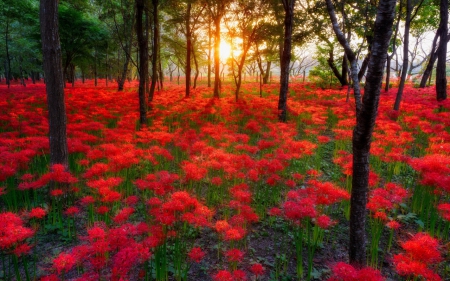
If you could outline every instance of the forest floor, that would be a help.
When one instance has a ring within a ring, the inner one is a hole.
[[[114,84],[95,87],[89,82],[65,88],[70,172],[48,164],[48,128],[45,85],[0,86],[0,218],[4,223],[0,228],[0,280],[257,280],[414,280],[450,280],[450,101],[436,103],[434,87],[418,89],[408,85],[405,89],[400,113],[392,110],[397,88],[382,92],[371,149],[367,222],[368,244],[368,267],[359,270],[348,265],[349,201],[352,172],[351,138],[355,120],[354,101],[346,102],[347,89],[321,89],[310,83],[291,83],[288,101],[288,123],[277,123],[278,83],[263,85],[261,95],[259,83],[246,82],[236,103],[232,84],[223,83],[221,99],[212,99],[212,89],[201,84],[185,99],[183,86],[166,81],[164,90],[157,92],[148,112],[149,124],[139,127],[138,101],[135,82],[127,84],[125,92],[117,92]]]

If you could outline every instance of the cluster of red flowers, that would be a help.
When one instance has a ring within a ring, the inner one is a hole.
[[[381,274],[379,270],[374,269],[370,267],[363,268],[361,269],[357,269],[351,265],[343,262],[339,262],[332,266],[332,276],[326,280],[329,281],[384,281],[385,279]]]
[[[387,221],[389,213],[398,208],[399,204],[403,203],[410,195],[408,191],[404,188],[397,184],[393,183],[388,183],[382,188],[378,188],[371,191],[369,196],[369,200],[367,204],[367,207],[370,211],[373,217],[382,221]]]
[[[401,247],[405,250],[405,253],[394,255],[393,259],[395,268],[399,275],[415,278],[421,276],[430,281],[438,281],[442,280],[439,275],[434,272],[430,267],[434,267],[442,261],[442,257],[439,248],[440,246],[438,240],[425,233],[418,233],[409,240],[401,243]]]
[[[330,182],[323,182],[313,179],[308,181],[307,187],[302,189],[292,190],[287,193],[287,201],[282,205],[282,213],[285,218],[293,222],[294,224],[301,225],[303,219],[314,219],[319,226],[326,229],[334,223],[328,216],[322,213],[322,212],[326,211],[326,207],[344,200],[348,200],[350,197],[349,193]],[[281,212],[272,208],[271,213],[275,215]]]
[[[33,237],[35,233],[33,229],[25,226],[23,221],[17,214],[9,212],[0,213],[0,249],[2,252],[10,254],[13,253],[18,256],[28,253],[31,248],[26,240]]]

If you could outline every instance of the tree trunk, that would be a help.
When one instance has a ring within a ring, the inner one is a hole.
[[[434,51],[433,48],[427,65],[425,70],[422,76],[421,81],[419,87],[421,88],[425,88],[427,81],[431,76],[431,73],[434,66],[435,61],[436,61],[438,56],[437,55],[439,50]]]
[[[208,87],[211,87],[211,51],[211,40],[212,36],[211,31],[211,21],[209,21],[208,26],[208,71],[207,77],[208,81]]]
[[[217,16],[214,20],[215,25],[214,56],[214,69],[215,73],[214,84],[214,92],[213,97],[215,98],[219,98],[220,96],[220,25],[221,17]]]
[[[346,39],[345,34],[341,31],[334,11],[334,7],[331,0],[326,0],[327,8],[333,27],[333,29],[339,42],[344,49],[346,56],[349,61],[351,65],[351,78],[353,82],[354,95],[356,108],[356,114],[360,113],[361,107],[361,98],[359,81],[358,72],[357,60],[355,55],[351,48],[349,43]],[[347,73],[344,74],[347,76]]]
[[[61,51],[58,27],[58,1],[50,0],[40,0],[40,25],[43,56],[43,63],[46,80],[46,87],[48,108],[50,161],[50,165],[61,164],[68,170],[68,153],[66,129],[66,111],[64,98],[64,84],[62,72],[62,66]]]
[[[389,92],[388,91],[390,87],[389,85],[390,81],[390,74],[391,60],[389,55],[387,56],[386,71],[386,77],[385,88],[385,92]]]
[[[349,262],[362,267],[366,265],[366,261],[367,257],[366,252],[366,211],[369,171],[369,160],[371,140],[377,114],[384,68],[387,56],[387,51],[392,30],[396,0],[380,0],[377,11],[370,62],[369,62],[361,111],[357,116],[357,123],[353,132],[353,172],[351,197],[349,251]]]
[[[94,85],[96,88],[98,84],[98,80],[97,65],[97,50],[95,50],[94,53]]]
[[[9,31],[9,22],[7,19],[6,23],[5,40],[6,57],[5,70],[6,85],[7,83],[8,87],[9,88],[10,88],[11,74],[11,61],[9,53],[9,45],[8,41]]]
[[[407,71],[408,67],[408,54],[409,40],[409,36],[411,20],[410,21],[411,15],[412,6],[411,4],[411,0],[406,0],[406,14],[405,25],[404,40],[403,45],[404,43],[403,54],[403,63],[402,67],[401,78],[397,94],[394,106],[394,110],[399,110],[403,92],[406,80]]]
[[[198,76],[199,76],[199,67],[197,57],[195,54],[195,50],[196,49],[192,48],[192,55],[194,60],[195,70],[194,81],[193,88],[196,89]]]
[[[287,98],[289,83],[289,68],[291,57],[292,30],[293,26],[293,19],[295,0],[282,0],[283,5],[285,13],[284,22],[284,41],[282,55],[281,59],[280,80],[280,89],[278,105],[278,119],[282,122],[286,122],[287,118]]]
[[[342,77],[344,84],[343,86],[349,84],[348,79],[348,75],[349,71],[348,66],[348,61],[347,56],[345,53],[342,59],[341,77]]]
[[[152,60],[152,77],[150,90],[149,95],[149,102],[152,102],[153,100],[156,84],[158,80],[158,67],[157,62],[158,58],[159,40],[159,21],[158,14],[159,14],[158,10],[159,0],[152,0],[153,12],[153,25],[154,31],[153,29]]]
[[[185,85],[185,97],[189,97],[190,96],[191,74],[191,65],[192,43],[192,37],[190,25],[191,3],[192,2],[188,1],[187,8],[185,23],[186,31],[186,61],[185,74],[186,78]]]
[[[145,0],[136,0],[136,30],[139,49],[139,88],[138,92],[139,100],[139,122],[141,126],[145,125],[147,122],[147,113],[146,94],[145,87],[146,81],[148,74],[148,39],[143,29],[144,23]]]
[[[360,69],[358,73],[358,81],[362,81],[361,80],[366,72],[370,57],[370,53],[368,53],[365,57],[363,61]],[[369,48],[370,50],[370,45]]]
[[[71,73],[70,74],[72,83],[72,87],[76,86],[75,85],[75,65],[73,64],[70,65],[70,69]]]
[[[391,65],[391,61],[393,57],[396,52],[397,46],[396,48],[395,42],[398,33],[400,21],[402,13],[401,14],[403,1],[400,1],[396,23],[395,31],[392,42],[392,54],[387,56],[387,60],[386,79],[385,92],[388,92],[390,85],[390,79]]]
[[[440,38],[439,47],[437,52],[438,60],[436,70],[436,96],[438,101],[444,101],[447,97],[447,90],[446,67],[447,40],[448,24],[448,0],[440,0],[440,25],[438,31]]]
[[[329,58],[328,58],[327,62],[332,71],[334,75],[339,81],[341,85],[342,86],[346,85],[346,83],[344,79],[339,71],[336,66],[334,62],[334,57],[333,50],[330,50],[329,54]]]
[[[271,66],[271,61],[267,61],[266,64],[266,69],[263,76],[263,84],[268,84],[270,82],[269,79],[271,74],[270,70]]]

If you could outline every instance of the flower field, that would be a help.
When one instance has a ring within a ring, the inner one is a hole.
[[[184,87],[166,82],[164,90],[157,92],[149,111],[149,125],[139,129],[138,95],[135,82],[127,84],[125,92],[117,92],[113,83],[108,87],[96,87],[90,82],[65,89],[68,120],[69,172],[59,165],[49,167],[48,156],[49,145],[45,85],[0,87],[0,280],[215,280],[330,280],[334,281],[373,280],[450,280],[450,101],[437,104],[434,88],[418,89],[406,86],[400,113],[392,111],[397,88],[382,94],[371,149],[368,212],[368,265],[362,269],[348,265],[348,223],[352,168],[351,140],[355,119],[354,102],[346,103],[347,89],[322,90],[311,84],[294,83],[290,85],[288,123],[277,123],[278,83],[264,85],[261,98],[258,83],[244,83],[240,102],[236,103],[231,85],[223,84],[223,97],[212,100],[212,89],[203,85],[192,91],[190,98],[184,98]]]

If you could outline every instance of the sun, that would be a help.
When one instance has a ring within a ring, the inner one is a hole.
[[[221,41],[220,44],[220,59],[222,60],[226,60],[230,57],[231,53],[231,45],[224,41]]]

